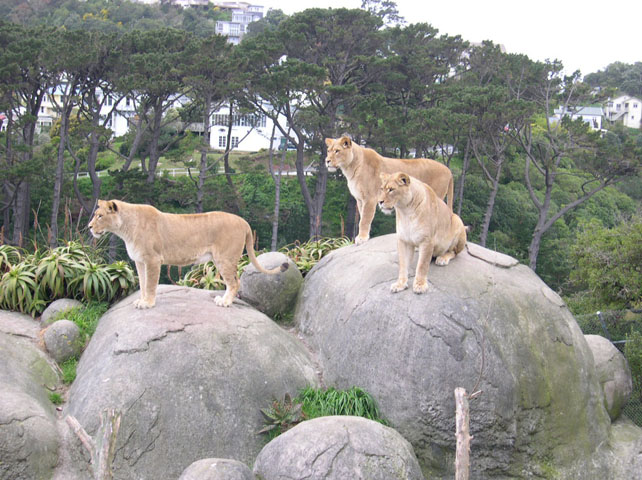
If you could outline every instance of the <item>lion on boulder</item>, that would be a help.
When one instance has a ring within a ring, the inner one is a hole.
[[[397,172],[391,175],[382,174],[379,201],[379,207],[386,215],[396,211],[396,226],[399,267],[398,279],[390,288],[393,293],[400,292],[408,287],[408,267],[414,255],[414,249],[418,246],[419,254],[413,286],[414,293],[425,293],[428,289],[427,274],[433,257],[437,257],[435,263],[442,266],[447,264],[465,247],[467,240],[467,230],[459,216],[453,213],[445,203],[438,197],[430,186],[402,172]]]
[[[400,159],[383,157],[373,150],[356,145],[347,135],[337,139],[326,138],[327,153],[326,162],[327,166],[340,168],[347,180],[350,192],[356,200],[360,218],[358,236],[354,239],[357,245],[366,242],[369,238],[371,225],[376,209],[378,196],[380,188],[380,174],[384,173],[388,174],[399,171],[404,172],[431,186],[438,197],[443,199],[447,196],[448,206],[452,212],[454,187],[452,173],[446,165],[431,159]]]
[[[274,274],[288,269],[288,263],[267,271],[257,262],[253,246],[253,236],[249,224],[242,218],[233,214],[218,211],[196,214],[176,214],[164,213],[149,205],[128,203],[116,200],[98,200],[94,215],[88,226],[93,236],[97,238],[110,231],[124,240],[128,254],[135,263],[141,289],[141,297],[133,303],[135,307],[141,309],[154,307],[161,265],[185,266],[212,260],[220,273],[226,286],[225,295],[214,298],[218,306],[230,306],[239,289],[237,274],[238,262],[245,248],[252,264],[262,273]]]

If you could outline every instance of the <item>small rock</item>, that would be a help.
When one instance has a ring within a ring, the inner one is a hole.
[[[60,364],[73,357],[79,356],[82,351],[83,345],[80,335],[80,329],[75,323],[65,319],[62,319],[55,322],[48,327],[44,334],[44,340],[46,348],[54,360]]]
[[[215,458],[209,458],[193,462],[181,475],[178,480],[254,480],[254,477],[250,469],[244,464],[235,460]]]
[[[73,299],[69,299],[65,298],[56,300],[49,305],[43,312],[40,319],[41,327],[46,327],[55,321],[56,316],[61,312],[65,312],[70,310],[74,308],[82,308],[84,305],[79,301]]]

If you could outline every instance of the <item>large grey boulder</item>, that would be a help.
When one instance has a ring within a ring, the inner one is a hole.
[[[46,327],[55,321],[59,313],[64,312],[77,308],[81,308],[84,306],[79,300],[64,298],[62,299],[58,299],[49,304],[42,314],[41,313],[40,322],[42,327]]]
[[[44,336],[44,340],[47,350],[54,360],[60,364],[71,358],[79,356],[82,351],[84,345],[81,337],[80,328],[73,322],[65,319],[61,319],[51,324],[45,331]]]
[[[304,339],[316,351],[327,384],[337,388],[362,387],[377,399],[382,413],[413,446],[427,478],[452,478],[455,446],[455,387],[478,388],[483,393],[471,403],[472,465],[471,478],[522,478],[555,474],[567,479],[608,478],[608,467],[601,450],[607,444],[610,422],[589,347],[578,325],[560,297],[548,288],[530,269],[511,258],[471,244],[446,267],[432,265],[427,277],[434,290],[418,296],[410,289],[393,295],[388,288],[397,278],[398,261],[395,234],[370,239],[365,245],[344,247],[323,258],[306,277],[294,318]]]
[[[631,372],[625,357],[608,339],[598,335],[585,335],[585,338],[592,352],[600,383],[603,389],[605,406],[612,420],[617,419],[630,397],[633,389]]]
[[[132,304],[138,292],[115,305],[103,316],[78,365],[77,376],[70,391],[67,413],[75,417],[92,436],[96,433],[100,412],[111,407],[123,413],[114,462],[114,478],[176,478],[195,460],[212,457],[229,458],[251,465],[263,445],[264,438],[256,433],[265,425],[260,409],[288,393],[293,396],[303,387],[318,384],[314,366],[308,354],[294,337],[257,310],[238,300],[229,308],[215,306],[212,292],[182,287],[160,285],[158,291],[156,307],[148,310],[136,310]]]
[[[297,296],[303,282],[303,278],[294,261],[281,252],[267,252],[256,257],[258,261],[265,269],[272,269],[287,263],[288,269],[280,273],[269,275],[261,273],[251,264],[246,266],[240,278],[240,289],[239,296],[244,300],[271,318],[291,312],[294,308]]]
[[[254,472],[261,480],[282,480],[312,478],[316,480],[423,480],[423,476],[411,445],[393,429],[384,426],[377,422],[358,417],[340,416],[318,418],[303,422],[279,436],[266,445],[257,457],[254,467]]]
[[[38,347],[38,323],[28,316],[22,314],[0,311],[0,479],[32,480],[49,479],[58,461],[59,440],[56,425],[55,409],[49,398],[49,392],[58,387],[60,382],[54,365]]]
[[[179,480],[256,480],[251,470],[244,464],[234,460],[215,458],[209,458],[194,462],[180,475]]]

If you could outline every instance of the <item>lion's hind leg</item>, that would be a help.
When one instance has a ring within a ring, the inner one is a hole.
[[[215,297],[215,302],[217,306],[229,307],[233,302],[239,289],[240,284],[237,273],[236,263],[226,262],[221,262],[216,265],[218,270],[220,273],[226,286],[226,289],[224,295]]]

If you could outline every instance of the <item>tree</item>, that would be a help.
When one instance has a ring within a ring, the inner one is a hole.
[[[11,208],[12,212],[13,230],[11,240],[15,245],[22,245],[28,234],[31,203],[31,193],[30,182],[41,168],[34,164],[34,150],[36,139],[38,116],[45,95],[51,86],[54,75],[49,66],[47,56],[47,47],[53,30],[44,28],[27,29],[0,23],[2,45],[0,81],[7,112],[11,119],[11,127],[7,134],[7,142],[5,150],[5,162],[8,172],[8,179],[4,182],[5,202],[4,208]]]
[[[533,232],[529,250],[529,266],[535,270],[543,236],[558,219],[606,187],[619,181],[628,175],[634,174],[639,167],[640,160],[631,145],[625,144],[617,149],[605,139],[600,139],[598,134],[590,131],[589,126],[581,120],[571,121],[571,114],[590,97],[588,87],[579,81],[579,71],[570,76],[562,76],[562,63],[556,62],[533,63],[530,70],[533,86],[523,95],[537,106],[541,115],[536,122],[526,109],[525,114],[509,131],[512,137],[519,145],[525,157],[524,180],[532,202],[538,210],[538,221]],[[556,211],[551,211],[553,187],[566,175],[574,175],[585,180],[573,199]],[[566,114],[561,121],[553,121],[553,109],[557,107]],[[538,190],[536,181],[542,182],[542,189]],[[523,80],[514,78],[514,85]]]
[[[615,62],[610,64],[603,70],[586,75],[584,80],[587,84],[595,88],[599,87],[608,91],[616,90],[632,96],[642,97],[642,62],[637,62],[633,64],[626,64],[622,62]]]
[[[309,214],[310,237],[321,236],[321,220],[328,176],[325,160],[323,138],[336,135],[340,109],[348,109],[354,93],[368,80],[361,71],[372,56],[376,54],[379,38],[378,30],[381,24],[379,19],[362,10],[332,9],[309,9],[285,19],[275,29],[269,29],[241,43],[240,50],[247,73],[248,99],[258,110],[276,122],[278,130],[297,148],[297,177]],[[304,157],[306,146],[319,148],[322,154],[316,166],[314,191],[308,187]]]
[[[195,183],[197,189],[196,212],[203,212],[203,201],[205,180],[208,176],[208,172],[218,163],[210,164],[207,155],[210,149],[212,107],[216,102],[220,102],[224,97],[225,81],[229,77],[232,65],[230,61],[231,47],[226,41],[225,37],[215,35],[199,40],[195,39],[195,44],[192,60],[187,67],[185,82],[187,86],[191,88],[192,95],[202,110],[203,135],[200,147],[199,175]]]
[[[640,268],[642,264],[642,218],[638,217],[624,222],[613,228],[604,228],[596,219],[583,223],[577,238],[577,242],[572,251],[574,267],[571,273],[571,280],[588,289],[591,295],[602,308],[618,309],[629,308],[642,308],[642,272]]]

